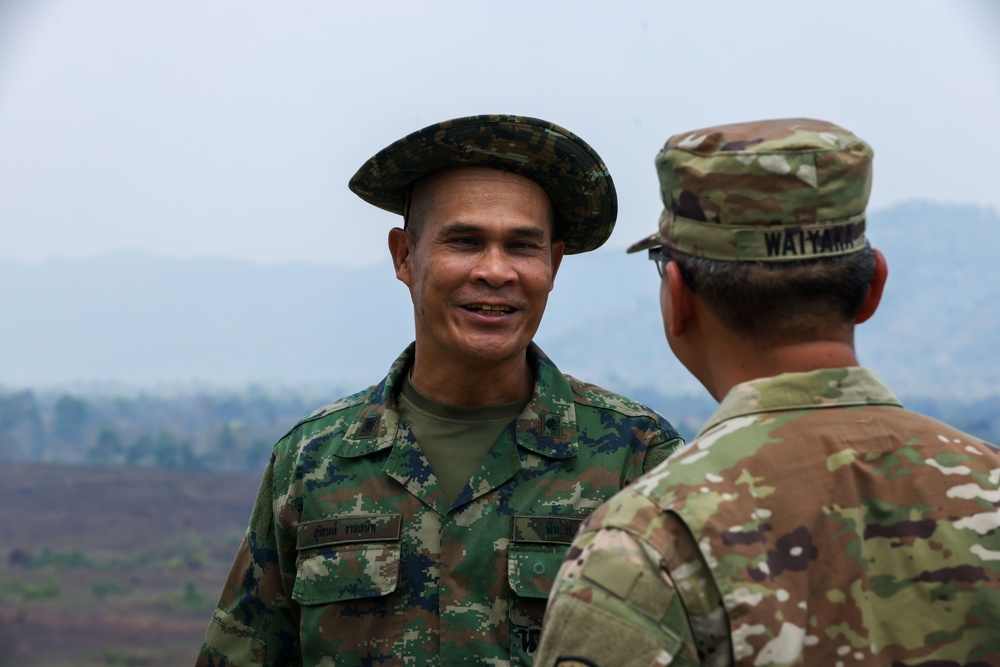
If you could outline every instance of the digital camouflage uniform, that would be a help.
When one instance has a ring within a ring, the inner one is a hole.
[[[495,442],[481,467],[455,501],[450,504],[406,424],[399,421],[396,393],[412,359],[412,345],[397,361],[381,383],[310,415],[277,443],[262,483],[252,519],[205,641],[198,665],[263,665],[529,665],[538,640],[545,602],[556,572],[583,517],[679,445],[678,433],[659,415],[630,400],[564,375],[532,344],[527,353],[535,375],[534,393],[520,416]]]
[[[536,664],[546,667],[623,667],[681,665],[828,666],[879,665],[941,667],[1000,664],[1000,451],[935,420],[905,410],[872,371],[852,366],[782,374],[735,385],[694,441],[593,513],[573,545],[555,583]],[[801,260],[809,262],[867,249],[865,211],[871,184],[871,148],[846,130],[823,121],[788,119],[707,128],[670,137],[656,161],[664,206],[659,231],[628,250],[651,249],[651,259],[663,258],[661,250],[720,262],[782,263]]]
[[[782,375],[735,386],[693,442],[593,514],[568,554],[555,591],[537,664],[551,666],[559,655],[586,658],[592,666],[699,665],[698,648],[706,664],[729,665],[730,653],[738,665],[1000,665],[1000,451],[937,421],[905,410],[872,372],[858,367]]]

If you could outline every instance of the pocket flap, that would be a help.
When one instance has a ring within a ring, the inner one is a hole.
[[[556,576],[567,552],[569,546],[562,544],[527,544],[511,543],[508,550],[508,577],[510,586],[514,593],[522,597],[535,598],[547,598],[552,588]]]

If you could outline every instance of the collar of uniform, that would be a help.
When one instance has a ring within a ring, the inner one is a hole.
[[[527,349],[528,363],[532,365],[535,378],[533,393],[525,408],[516,420],[517,444],[521,447],[550,458],[562,459],[576,457],[578,448],[576,440],[577,428],[574,396],[570,385],[551,360],[532,342]],[[415,344],[411,343],[395,361],[385,379],[370,390],[364,406],[338,446],[336,455],[346,457],[364,456],[391,447],[400,427],[397,394],[404,376],[413,360]]]
[[[697,437],[701,437],[707,431],[722,422],[735,417],[768,412],[866,405],[884,405],[898,407],[903,406],[873,370],[860,367],[844,367],[797,373],[787,373],[746,382],[734,386],[724,398],[715,412],[702,428]]]
[[[535,344],[531,343],[527,350],[528,363],[533,367],[535,382],[532,397],[516,421],[517,441],[519,446],[548,458],[566,459],[578,456],[577,427],[574,396],[570,384],[553,363]]]
[[[370,388],[363,407],[339,444],[335,455],[346,457],[355,457],[368,455],[389,448],[393,445],[399,428],[399,410],[397,396],[406,373],[412,363],[415,351],[415,343],[411,343],[397,358],[392,365],[386,377],[378,384]]]

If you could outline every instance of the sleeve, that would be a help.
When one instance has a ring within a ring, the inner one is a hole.
[[[273,489],[274,457],[266,469],[258,493],[249,527],[240,547],[207,632],[196,663],[197,667],[291,667],[302,664],[298,638],[297,612],[289,598],[279,566],[279,549],[276,536]]]
[[[647,447],[642,464],[642,472],[647,473],[665,460],[676,450],[684,444],[684,440],[669,422],[661,418],[654,438]]]
[[[684,607],[660,558],[651,548],[628,532],[615,528],[602,528],[582,532],[573,543],[561,568],[550,598],[535,664],[539,667],[587,665],[593,667],[657,667],[699,665],[699,659]]]

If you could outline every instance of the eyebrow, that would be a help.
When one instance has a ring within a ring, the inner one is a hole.
[[[441,234],[448,236],[459,234],[463,234],[478,233],[483,231],[483,226],[466,223],[454,223],[441,227]],[[532,226],[530,227],[516,227],[511,230],[515,235],[526,237],[543,239],[545,236],[545,231],[538,227]]]

